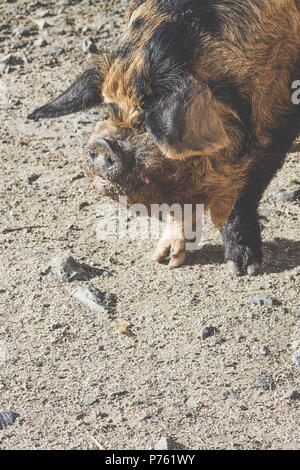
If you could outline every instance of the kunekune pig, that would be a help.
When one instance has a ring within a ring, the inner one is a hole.
[[[143,203],[203,203],[217,226],[221,227],[225,248],[225,257],[230,275],[255,274],[259,271],[262,259],[262,244],[257,212],[260,199],[269,183],[282,164],[300,130],[300,106],[292,99],[294,82],[300,79],[300,19],[299,0],[163,0],[133,0],[129,2],[128,22],[122,37],[110,52],[99,54],[89,68],[63,93],[55,100],[31,113],[30,118],[56,117],[97,106],[106,106],[109,114],[107,120],[97,123],[88,145],[90,172],[103,190],[113,195],[127,193],[130,199]],[[186,257],[182,223],[169,216],[169,224],[156,251],[155,258],[161,260],[171,254],[170,266],[174,267],[182,264]],[[100,183],[100,175],[111,183]]]

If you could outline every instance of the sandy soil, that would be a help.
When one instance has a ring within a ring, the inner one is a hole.
[[[95,231],[105,204],[115,205],[95,193],[82,170],[82,157],[86,140],[97,116],[91,113],[36,123],[26,120],[27,113],[64,89],[83,68],[89,54],[83,50],[90,37],[100,48],[110,43],[120,30],[126,4],[123,0],[6,1],[0,4],[0,43],[1,167],[0,364],[0,410],[11,410],[20,415],[15,423],[0,432],[0,449],[96,449],[95,437],[103,449],[150,449],[163,436],[171,437],[189,449],[300,449],[299,400],[284,397],[289,390],[300,391],[300,374],[292,360],[293,355],[300,346],[300,316],[299,287],[300,281],[299,202],[282,202],[274,197],[278,188],[291,191],[300,188],[300,147],[296,145],[261,203],[265,258],[264,274],[256,278],[245,277],[231,280],[224,271],[221,237],[207,219],[205,230],[206,244],[201,251],[191,256],[187,265],[176,271],[150,261],[154,242],[117,240],[97,241]],[[78,261],[107,271],[85,282],[63,283],[47,267],[49,260],[60,251],[70,251]],[[89,310],[69,295],[77,284],[93,285],[118,297],[115,312],[109,315]],[[277,300],[273,306],[257,306],[249,303],[249,298],[261,293]],[[133,337],[123,335],[112,326],[117,319],[131,321]],[[264,372],[269,375],[269,383],[263,389],[252,386]],[[202,340],[202,328],[217,327],[217,334]],[[43,37],[49,46],[35,42]]]

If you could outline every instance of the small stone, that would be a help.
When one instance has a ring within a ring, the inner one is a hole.
[[[26,178],[26,182],[29,184],[31,184],[39,179],[41,175],[34,174],[30,175],[30,176]]]
[[[10,68],[9,64],[4,63],[0,63],[0,73],[3,73],[10,70],[8,69]]]
[[[263,372],[253,384],[252,387],[253,388],[268,390],[271,390],[275,388],[274,383],[272,379],[269,375],[264,372]]]
[[[88,53],[86,52],[97,53],[97,48],[96,46],[90,38],[85,38],[82,42],[82,48],[83,52]]]
[[[31,18],[32,22],[41,30],[48,28],[50,25],[46,20],[42,19],[37,19]]]
[[[90,406],[97,402],[97,398],[91,395],[86,395],[83,399],[83,405],[86,406]]]
[[[129,321],[120,319],[121,320],[117,320],[113,325],[114,329],[125,336],[132,337],[133,335],[132,330],[131,332],[132,325]]]
[[[241,405],[240,408],[241,411],[248,411],[249,409],[247,406],[243,405]]]
[[[260,306],[269,306],[276,305],[277,301],[274,299],[263,294],[258,294],[253,297],[249,299],[249,303],[252,304]]]
[[[92,110],[88,112],[80,115],[78,119],[78,123],[81,124],[88,124],[99,121],[99,112],[95,110]]]
[[[51,56],[56,58],[57,57],[61,54],[62,54],[64,50],[62,48],[54,46],[47,46],[44,50],[44,55]]]
[[[7,54],[6,56],[2,56],[0,60],[0,63],[3,64],[9,65],[13,63],[14,57],[12,54]]]
[[[0,430],[1,430],[9,426],[10,425],[14,424],[15,420],[16,420],[17,416],[14,412],[10,411],[1,411],[0,414]]]
[[[109,393],[108,397],[113,399],[119,397],[124,396],[128,394],[128,391],[124,390],[122,391],[117,391]]]
[[[25,29],[25,28],[21,26],[18,26],[12,30],[13,34],[18,37],[25,37],[30,35],[32,33],[27,29]]]
[[[78,300],[87,306],[91,309],[101,313],[109,314],[114,308],[116,302],[116,298],[113,294],[101,292],[101,291],[93,286],[77,286],[70,296]]]
[[[277,193],[276,198],[278,201],[283,202],[293,202],[300,201],[300,190],[295,190],[290,192],[286,191],[281,191]]]
[[[90,205],[87,201],[84,201],[80,203],[79,206],[79,210],[83,210],[84,209]]]
[[[180,444],[169,438],[163,437],[154,445],[154,450],[181,450],[185,447]]]
[[[221,337],[217,337],[215,343],[217,345],[222,345],[225,341],[225,339]]]
[[[43,10],[39,12],[38,15],[41,19],[42,18],[49,17],[50,15],[50,14],[49,10]]]
[[[300,393],[296,390],[289,390],[285,393],[284,398],[284,399],[289,400],[296,400],[300,399]]]
[[[292,342],[291,346],[293,350],[299,350],[300,352],[300,340],[298,339],[293,341]]]
[[[206,326],[208,327],[203,327],[201,334],[202,339],[205,340],[210,337],[216,334],[217,330],[217,328],[210,326]]]
[[[300,353],[298,352],[297,352],[292,356],[292,360],[295,365],[297,368],[300,374]]]
[[[89,277],[87,273],[77,261],[72,257],[70,253],[65,252],[58,255],[51,260],[50,263],[51,268],[60,279],[60,280],[64,282],[83,281],[87,281]]]
[[[39,47],[44,47],[48,45],[48,44],[45,38],[41,37],[34,41],[34,46]]]
[[[36,255],[49,255],[50,252],[48,250],[38,249],[31,249],[31,252]]]
[[[61,328],[64,326],[60,323],[59,322],[52,324],[50,328],[52,330],[56,330]]]
[[[269,355],[270,353],[270,351],[268,347],[266,346],[262,346],[259,351],[260,355],[264,356],[264,357]]]
[[[224,400],[230,399],[234,399],[238,400],[240,398],[239,394],[235,392],[232,390],[228,390],[224,392],[223,395]]]

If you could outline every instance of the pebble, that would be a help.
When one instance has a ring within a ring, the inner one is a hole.
[[[10,66],[8,65],[10,64],[4,63],[0,63],[0,73],[5,73],[3,72],[9,71]]]
[[[249,303],[252,304],[260,306],[269,306],[276,305],[277,301],[274,299],[265,295],[261,294],[258,294],[253,297],[249,299]]]
[[[113,294],[101,292],[101,291],[93,286],[77,286],[70,296],[78,300],[87,306],[91,309],[98,312],[107,314],[111,312],[114,307],[116,302],[116,298]]]
[[[91,204],[86,201],[84,201],[80,203],[78,207],[80,209],[78,210],[82,210],[84,209],[90,205]]]
[[[217,337],[215,343],[217,345],[222,345],[225,341],[225,339],[221,337]]]
[[[51,330],[56,330],[61,328],[64,326],[60,323],[59,322],[52,324],[50,327]]]
[[[118,397],[127,395],[129,392],[125,390],[121,390],[123,391],[117,391],[109,393],[108,397],[113,399]]]
[[[96,46],[90,38],[85,38],[82,42],[81,46],[83,51],[83,52],[88,53],[86,52],[97,53],[97,48]]]
[[[83,405],[86,406],[90,406],[97,402],[97,398],[91,395],[86,395],[83,399]]]
[[[210,337],[216,334],[217,330],[217,328],[210,326],[206,326],[208,327],[203,327],[201,334],[202,339],[205,340]]]
[[[31,249],[31,252],[36,255],[49,255],[50,253],[50,251],[41,249]]]
[[[43,10],[39,12],[38,15],[40,18],[44,18],[45,17],[50,16],[50,14],[49,10]]]
[[[39,179],[41,175],[35,174],[34,174],[30,175],[30,176],[26,178],[26,182],[29,184],[31,184]]]
[[[45,29],[51,25],[45,20],[43,19],[37,19],[31,18],[32,22],[40,29]]]
[[[62,48],[54,46],[46,46],[44,50],[44,55],[55,57],[57,57],[61,54],[62,54],[64,50]]]
[[[223,392],[223,396],[224,400],[229,399],[234,399],[238,400],[240,398],[239,394],[231,390],[230,390]]]
[[[179,450],[183,449],[183,446],[180,444],[171,439],[166,437],[162,437],[154,446],[154,450]]]
[[[268,347],[266,346],[262,346],[259,351],[260,355],[265,356],[265,357],[269,355],[270,353],[270,351]]]
[[[289,400],[296,400],[300,399],[300,393],[296,390],[289,390],[285,393],[284,398],[284,399]]]
[[[17,416],[14,412],[10,411],[1,411],[0,414],[0,431],[10,425],[14,424],[15,420],[16,420]]]
[[[275,388],[274,383],[272,379],[269,375],[264,372],[264,373],[261,374],[253,384],[252,387],[253,388],[268,390],[271,390]]]
[[[73,258],[71,254],[67,252],[63,252],[53,258],[50,262],[50,266],[54,273],[59,277],[61,281],[65,282],[82,281],[87,281],[89,277],[87,273],[79,263]]]
[[[8,55],[1,57],[0,62],[1,64],[5,64],[8,65],[12,63],[13,62],[13,58],[12,54],[8,54]]]
[[[30,35],[32,33],[27,29],[25,29],[25,28],[21,26],[18,26],[12,30],[13,34],[18,37],[25,37]]]
[[[45,38],[41,37],[34,41],[34,46],[39,47],[44,47],[48,45],[48,44]]]
[[[81,115],[80,116],[78,119],[78,123],[81,124],[89,124],[94,122],[98,122],[100,119],[99,113],[95,110],[91,110],[93,111],[90,111]]]
[[[295,365],[297,368],[300,374],[300,353],[298,352],[296,353],[292,356],[292,360]]]
[[[298,338],[297,340],[293,340],[291,346],[293,350],[300,350],[300,341]]]
[[[281,191],[277,193],[276,198],[278,201],[283,202],[293,202],[300,201],[300,190],[295,190],[290,192],[286,191]]]

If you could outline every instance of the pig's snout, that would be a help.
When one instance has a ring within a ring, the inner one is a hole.
[[[126,167],[125,161],[121,158],[122,154],[122,150],[118,142],[110,139],[104,139],[100,138],[102,139],[97,139],[89,145],[87,157],[87,161],[89,168],[94,174],[99,176],[110,181],[114,181],[120,177],[123,173]]]

